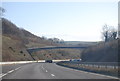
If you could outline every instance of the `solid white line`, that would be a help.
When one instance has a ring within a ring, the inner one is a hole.
[[[56,76],[53,74],[51,74],[51,76]]]
[[[75,69],[65,67],[61,66],[59,67],[65,68],[71,70],[80,72],[87,73],[91,74],[96,75],[102,76],[114,79],[119,79],[119,78],[111,76],[99,74],[90,72],[83,71]],[[57,66],[58,66],[58,65],[57,64]]]

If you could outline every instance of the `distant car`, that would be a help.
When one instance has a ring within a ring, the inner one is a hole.
[[[50,60],[45,60],[46,63],[52,63],[54,61]]]
[[[82,60],[80,59],[70,59],[70,61],[75,62],[80,62]]]

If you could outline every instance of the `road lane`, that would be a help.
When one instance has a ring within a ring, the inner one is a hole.
[[[15,72],[10,73],[3,77],[3,79],[113,79],[110,77],[102,76],[89,73],[90,72],[84,72],[72,69],[67,68],[60,66],[59,66],[54,63],[32,63],[30,64],[22,65],[20,69],[13,71]]]
[[[44,71],[46,70],[43,70],[41,66],[43,64],[39,63],[31,63],[33,64],[29,64],[22,66],[19,70],[15,71],[14,72],[3,77],[3,79],[50,79],[50,76]]]
[[[56,65],[57,64],[52,64],[48,63],[43,65],[45,69],[46,69],[51,73],[55,74],[56,78],[59,79],[111,79],[111,77],[108,77],[104,75],[101,75],[88,72],[81,71],[77,70],[64,67]]]
[[[6,65],[2,65],[2,73],[6,73],[11,70],[13,70],[24,65],[27,65],[25,64],[8,64]]]

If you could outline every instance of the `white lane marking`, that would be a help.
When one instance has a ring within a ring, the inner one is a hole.
[[[0,77],[1,78],[9,73],[5,73],[7,74],[1,74]]]
[[[42,65],[42,69],[44,70],[45,69]]]
[[[48,72],[47,69],[46,72]]]
[[[102,76],[114,79],[118,79],[120,78],[116,77],[105,75],[95,73],[83,71],[75,69],[65,67],[57,65],[55,66],[57,66],[71,70],[80,72],[87,73],[95,75]]]
[[[22,67],[19,67],[14,70],[8,71],[9,72],[2,74],[4,73],[0,74],[0,78],[4,77],[5,76],[10,73],[14,72],[16,70],[20,69]]]
[[[51,74],[51,76],[56,76],[53,74]]]
[[[46,71],[44,72],[48,72],[49,71],[45,70],[46,69],[42,66],[44,65],[40,66],[42,67],[42,69]]]
[[[16,70],[12,70],[7,72],[7,73],[11,73]]]
[[[16,70],[20,69],[18,68],[14,69]]]
[[[9,73],[6,73],[2,75],[2,77],[8,74]]]
[[[1,72],[0,76],[4,75],[2,74]]]
[[[21,68],[22,67],[19,67],[14,70],[17,70]]]

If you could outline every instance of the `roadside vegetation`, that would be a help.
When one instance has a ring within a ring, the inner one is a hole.
[[[83,51],[81,57],[83,62],[118,62],[118,59],[120,59],[119,55],[120,57],[120,54],[118,53],[119,49],[118,51],[119,46],[118,44],[120,43],[118,43],[120,40],[118,37],[117,39],[117,31],[114,27],[106,25],[103,27],[102,36],[103,41],[93,46],[91,46],[88,48],[84,50]]]
[[[84,50],[83,51],[81,57],[82,61],[85,62],[118,62],[118,59],[120,59],[119,55],[120,56],[118,52],[118,43],[119,39],[115,39],[117,40],[113,40],[108,42],[102,42],[94,46],[92,46]]]

